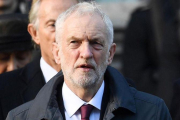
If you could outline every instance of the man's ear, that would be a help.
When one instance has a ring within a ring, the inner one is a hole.
[[[40,44],[40,40],[38,34],[37,35],[37,30],[36,29],[32,23],[29,23],[28,26],[28,31],[35,43],[39,45]]]
[[[55,41],[53,44],[52,51],[55,61],[57,64],[60,64],[60,60],[59,51],[59,47],[57,43]]]
[[[108,65],[110,65],[113,59],[116,49],[116,44],[114,42],[111,46],[110,50],[109,51],[108,61]]]

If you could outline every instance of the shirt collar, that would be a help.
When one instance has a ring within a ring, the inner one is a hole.
[[[55,69],[50,66],[43,58],[44,57],[41,57],[40,62],[40,67],[41,69],[46,83],[55,75],[58,73]]]
[[[74,115],[79,108],[84,104],[90,104],[96,108],[100,110],[101,110],[101,106],[102,98],[104,91],[104,80],[101,86],[93,98],[87,103],[86,102],[82,100],[71,91],[68,87],[65,82],[63,83],[62,92],[63,100],[65,109],[70,117],[72,117],[72,115]]]

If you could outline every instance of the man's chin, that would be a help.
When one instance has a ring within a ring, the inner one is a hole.
[[[85,88],[90,87],[94,85],[96,81],[96,78],[88,75],[89,76],[81,76],[77,79],[76,84],[80,87]]]

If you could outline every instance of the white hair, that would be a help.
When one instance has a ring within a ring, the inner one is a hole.
[[[79,3],[73,6],[66,11],[59,15],[59,16],[57,20],[55,25],[56,27],[56,41],[57,43],[61,41],[62,40],[58,40],[61,39],[62,29],[61,29],[63,26],[64,21],[74,13],[76,13],[78,15],[82,15],[91,13],[93,13],[91,14],[96,13],[101,17],[107,28],[107,30],[108,36],[107,34],[110,43],[109,46],[113,43],[113,33],[114,35],[113,29],[113,25],[109,17],[107,16],[106,15],[95,2],[83,2]]]
[[[38,17],[40,5],[42,1],[43,0],[33,0],[32,3],[31,8],[29,14],[29,22],[33,24],[36,29],[38,29],[39,21]],[[77,2],[80,2],[82,0],[77,0]]]
[[[41,0],[33,0],[31,8],[29,14],[29,22],[33,24],[36,29],[38,28],[39,21],[38,17],[40,5],[41,4]]]

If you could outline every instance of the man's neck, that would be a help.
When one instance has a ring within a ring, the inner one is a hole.
[[[54,69],[58,72],[61,70],[61,66],[57,64],[56,63],[54,59],[46,59],[46,58],[42,56],[46,63],[48,64]]]
[[[40,62],[40,67],[41,69],[46,82],[47,83],[53,76],[57,74],[58,71],[57,71],[48,64],[43,58],[44,57],[41,57]]]
[[[54,60],[53,63],[51,65],[55,70],[59,72],[61,69],[60,65],[57,65]]]

